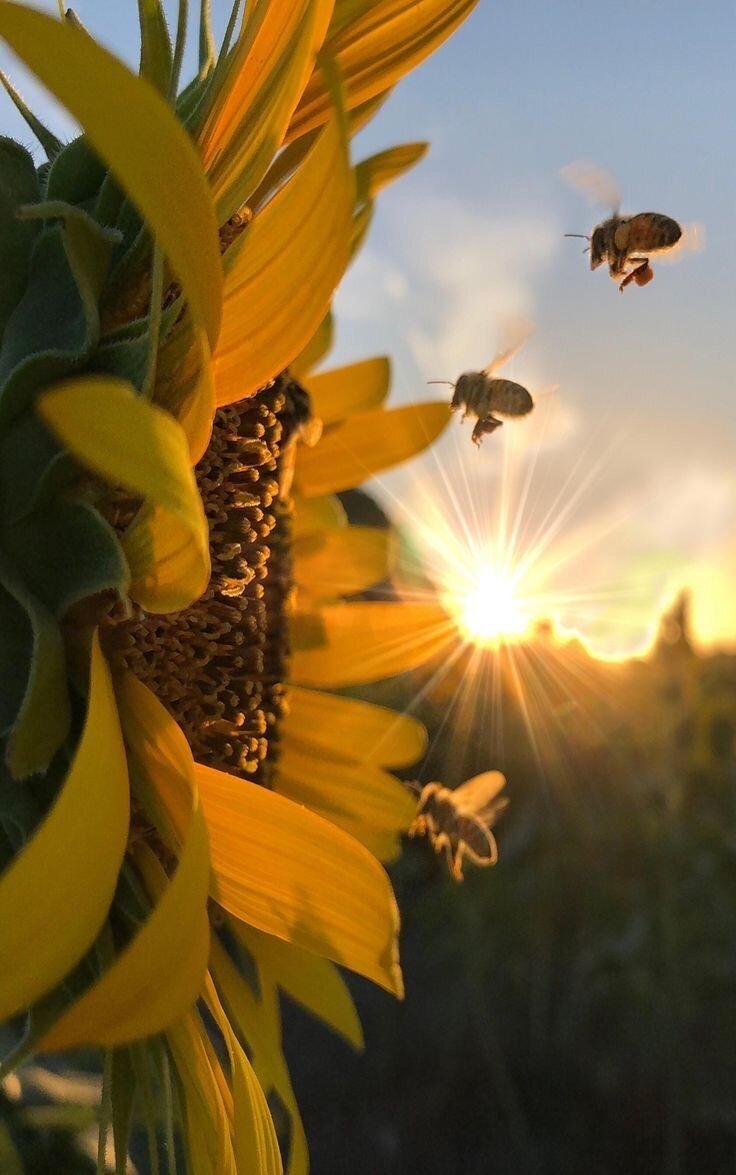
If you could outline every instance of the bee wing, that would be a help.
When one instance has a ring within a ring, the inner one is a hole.
[[[472,817],[461,817],[458,826],[458,835],[463,851],[472,862],[479,866],[490,866],[496,864],[498,857],[498,852],[495,837],[488,827],[479,820]]]
[[[521,385],[505,379],[494,379],[491,383],[490,408],[492,412],[497,412],[503,415],[515,417],[524,416],[531,412],[534,406],[534,402],[528,390]]]
[[[706,234],[704,224],[697,222],[682,225],[682,235],[676,244],[666,251],[655,253],[657,264],[678,262],[685,253],[699,253],[704,251],[706,246]]]
[[[567,165],[561,169],[561,176],[570,186],[583,193],[591,203],[607,206],[615,213],[619,210],[621,203],[621,197],[616,184],[608,174],[592,162],[583,160],[579,160]]]
[[[505,777],[500,771],[488,771],[473,777],[459,786],[452,792],[456,811],[465,816],[476,817],[491,805],[505,785],[506,781]]]
[[[500,350],[488,366],[484,370],[484,374],[491,375],[515,355],[532,334],[535,328],[533,323],[522,316],[515,316],[506,320],[502,326],[500,333]]]

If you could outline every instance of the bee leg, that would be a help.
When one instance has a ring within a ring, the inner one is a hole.
[[[626,276],[619,287],[621,292],[634,280],[639,287],[645,285],[652,280],[654,275],[650,265],[648,258],[632,258],[629,260],[637,264]]]
[[[493,432],[504,423],[490,414],[485,417],[478,419],[472,433],[472,440],[479,447],[484,436]]]
[[[458,882],[462,882],[464,879],[462,864],[464,853],[464,843],[460,842],[453,858],[448,852],[448,857],[453,878]]]

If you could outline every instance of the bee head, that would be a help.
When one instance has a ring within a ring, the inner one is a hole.
[[[607,252],[607,233],[606,224],[598,226],[593,232],[590,241],[590,265],[592,271],[598,267],[606,260]]]

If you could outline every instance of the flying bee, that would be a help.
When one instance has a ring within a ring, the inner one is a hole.
[[[453,790],[434,781],[420,789],[418,785],[410,785],[419,795],[417,814],[407,833],[410,837],[427,836],[436,853],[444,851],[452,876],[458,881],[463,881],[463,857],[482,867],[495,865],[498,856],[496,843],[491,827],[499,813],[507,806],[509,800],[499,795],[505,784],[505,777],[499,771],[490,771],[477,775]]]
[[[585,193],[592,202],[606,204],[612,209],[612,215],[595,227],[590,236],[583,234],[564,234],[569,237],[576,236],[589,241],[590,265],[592,271],[604,263],[608,265],[610,276],[620,282],[619,288],[621,292],[634,281],[639,287],[647,284],[655,277],[649,258],[652,253],[661,254],[682,245],[698,248],[700,244],[695,226],[686,233],[677,221],[662,213],[644,212],[630,216],[620,215],[621,198],[616,187],[610,178],[593,164],[582,162],[569,165],[562,170],[563,177],[573,186]]]
[[[467,371],[460,375],[456,383],[449,381],[428,381],[432,383],[446,383],[454,389],[450,407],[452,411],[463,410],[463,421],[470,414],[477,418],[472,434],[472,441],[479,446],[484,436],[493,432],[504,423],[495,414],[512,417],[526,416],[533,410],[534,402],[528,390],[520,384],[496,376],[495,372],[519,350],[533,329],[530,323],[522,321],[511,324],[507,329],[508,340],[501,351],[483,371]]]

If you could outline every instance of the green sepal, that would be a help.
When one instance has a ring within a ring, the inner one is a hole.
[[[119,1047],[112,1050],[111,1083],[112,1123],[114,1146],[116,1175],[124,1175],[128,1169],[127,1160],[128,1148],[137,1084],[130,1051],[127,1047]]]
[[[5,735],[10,731],[19,713],[26,688],[33,653],[33,631],[27,612],[4,587],[0,584],[0,734]]]
[[[57,203],[32,206],[37,210],[64,210],[64,223],[44,230],[37,240],[32,253],[28,283],[22,298],[7,322],[0,354],[0,426],[5,425],[27,407],[37,389],[80,369],[97,345],[100,336],[99,297],[117,236],[79,209]]]
[[[0,525],[5,526],[19,521],[34,510],[38,501],[40,489],[49,471],[65,453],[57,441],[39,419],[30,413],[25,413],[0,434]]]
[[[0,584],[25,613],[31,629],[31,639],[26,644],[23,660],[25,682],[18,710],[13,720],[5,752],[6,764],[13,778],[22,780],[46,770],[69,731],[71,715],[66,675],[66,660],[62,635],[58,624],[51,613],[25,586],[3,552],[0,562]],[[3,631],[6,627],[7,617],[3,617]],[[3,678],[8,668],[7,664],[2,671]]]
[[[53,160],[62,148],[62,142],[30,109],[4,73],[0,70],[0,81],[22,117],[42,147],[48,160]]]
[[[41,227],[35,223],[20,223],[16,217],[17,207],[39,199],[39,185],[32,156],[20,145],[7,137],[0,139],[0,259],[2,266],[2,281],[0,285],[0,336],[22,296],[27,285],[32,249]]]
[[[168,97],[173,61],[173,53],[171,40],[166,20],[160,0],[138,0],[138,8],[141,39],[141,51],[139,73],[150,82],[164,97]]]
[[[68,143],[55,158],[49,171],[45,195],[47,200],[58,200],[77,205],[83,204],[93,200],[97,195],[107,175],[107,170],[104,164],[91,148],[86,137],[82,135]]]
[[[86,502],[62,501],[46,505],[44,510],[27,516],[20,525],[8,526],[2,530],[2,548],[27,587],[53,616],[61,618],[77,603],[105,592],[114,591],[121,599],[126,596],[130,581],[129,569],[115,532],[94,507]]]

